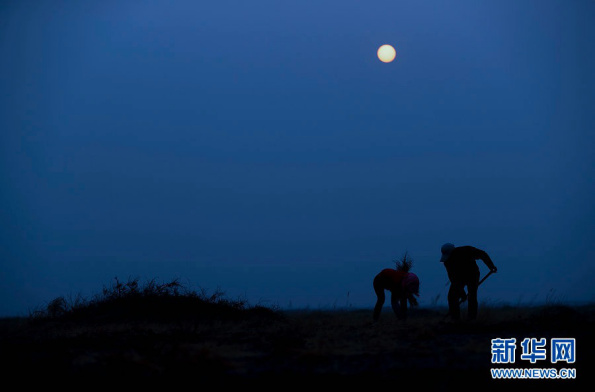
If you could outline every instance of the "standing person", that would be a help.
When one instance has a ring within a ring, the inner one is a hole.
[[[374,278],[373,283],[374,290],[377,296],[377,301],[374,309],[373,316],[374,322],[379,319],[382,307],[385,301],[385,295],[384,290],[389,290],[391,293],[391,305],[394,312],[398,319],[406,320],[407,314],[407,300],[413,306],[417,306],[417,300],[414,296],[419,296],[419,278],[414,274],[406,271],[393,269],[384,269]]]
[[[460,321],[460,314],[459,299],[468,299],[468,319],[475,319],[477,315],[478,303],[477,298],[477,294],[480,272],[476,260],[480,258],[493,273],[497,272],[497,269],[486,252],[471,246],[466,246],[456,247],[451,243],[446,243],[441,248],[442,256],[440,260],[445,265],[451,285],[448,295],[448,300],[450,315],[456,321]],[[465,294],[464,287],[467,286],[468,294]]]

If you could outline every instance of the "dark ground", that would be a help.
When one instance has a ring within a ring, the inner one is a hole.
[[[275,311],[264,308],[247,308],[224,311],[202,310],[191,317],[174,312],[164,316],[94,311],[43,317],[0,319],[0,346],[3,374],[25,381],[29,380],[102,382],[112,380],[140,382],[175,382],[190,379],[196,386],[204,382],[224,384],[264,383],[279,387],[290,385],[316,385],[325,380],[348,386],[361,381],[396,387],[405,381],[442,390],[460,389],[497,390],[539,387],[566,391],[592,387],[594,357],[595,305],[575,307],[553,305],[540,307],[481,307],[477,321],[458,324],[442,321],[445,309],[412,309],[407,322],[399,322],[388,308],[384,308],[380,321],[374,325],[371,319],[371,310]],[[517,337],[517,362],[507,367],[532,367],[529,362],[520,360],[520,341],[526,337],[548,338],[548,359],[537,363],[535,367],[577,368],[577,380],[491,380],[491,339]],[[575,364],[551,364],[549,360],[549,340],[553,337],[575,337],[577,360]]]

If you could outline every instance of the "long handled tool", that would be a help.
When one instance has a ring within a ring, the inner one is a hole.
[[[488,273],[479,281],[478,286],[479,287],[490,275],[494,273],[494,271],[491,271]],[[463,303],[467,300],[467,293],[465,293],[465,297],[463,298],[459,301],[459,305]],[[443,322],[450,314],[450,310],[444,317],[442,320]]]
[[[479,281],[478,286],[479,287],[490,275],[494,273],[495,272],[491,271],[488,273]],[[465,292],[465,297],[460,300],[459,305],[463,303],[467,300],[467,295]]]

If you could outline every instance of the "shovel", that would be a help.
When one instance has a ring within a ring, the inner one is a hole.
[[[494,273],[494,271],[491,271],[488,273],[479,281],[478,286],[479,287],[490,275]],[[459,301],[459,305],[463,303],[467,300],[467,293],[465,293],[465,297]],[[450,310],[444,317],[442,321],[447,318],[450,314]]]

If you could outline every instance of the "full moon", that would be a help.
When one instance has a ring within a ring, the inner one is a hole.
[[[390,45],[381,45],[377,52],[378,57],[382,62],[387,63],[391,62],[395,59],[396,53],[395,49]]]

